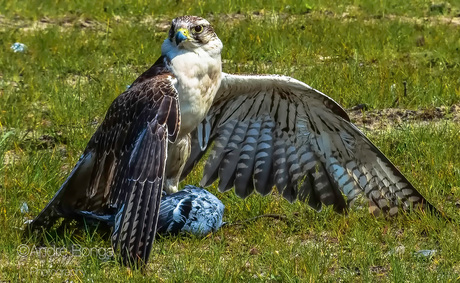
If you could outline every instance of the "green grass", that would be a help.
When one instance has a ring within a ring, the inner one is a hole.
[[[140,1],[131,0],[125,1],[98,1],[97,3],[84,0],[74,1],[55,1],[47,0],[43,1],[31,0],[18,3],[10,0],[1,0],[0,5],[0,13],[10,16],[18,16],[27,18],[38,19],[43,16],[52,17],[59,17],[65,15],[80,15],[86,17],[100,19],[106,19],[117,15],[121,16],[140,17],[147,15],[164,15],[175,18],[178,14],[196,14],[205,15],[209,13],[240,13],[267,12],[297,14],[303,14],[313,11],[328,11],[341,14],[347,12],[354,16],[362,14],[373,16],[390,14],[416,16],[425,16],[449,14],[455,15],[459,9],[459,4],[456,0],[440,1],[415,0],[403,2],[396,0],[383,1],[353,0],[338,1],[330,0],[323,1],[319,0],[300,1],[292,0],[260,0],[246,1],[242,0],[224,1],[213,0],[203,1],[166,0]]]
[[[451,106],[460,102],[460,25],[454,24],[460,11],[459,1],[437,2],[435,7],[430,1],[341,1],[308,1],[300,5],[295,1],[168,1],[22,1],[0,0],[0,152],[0,281],[100,281],[104,280],[209,281],[339,281],[454,282],[460,280],[460,230],[459,226],[460,176],[460,124],[451,117],[436,123],[405,123],[390,129],[365,132],[405,174],[427,199],[454,219],[453,224],[428,215],[411,214],[389,219],[372,217],[363,209],[354,209],[346,216],[336,214],[328,207],[318,214],[299,201],[292,205],[275,195],[264,198],[254,195],[245,200],[238,199],[233,193],[219,194],[215,187],[210,188],[226,205],[225,220],[231,223],[267,213],[286,214],[286,220],[260,219],[250,224],[229,226],[204,239],[189,237],[166,237],[155,242],[149,266],[145,273],[130,270],[100,256],[72,256],[65,254],[55,257],[33,255],[23,258],[16,252],[20,244],[39,245],[34,239],[22,238],[22,222],[36,215],[52,197],[74,165],[112,100],[157,59],[171,19],[181,14],[197,14],[210,19],[223,43],[224,71],[232,73],[276,73],[290,75],[324,92],[347,108],[364,102],[372,109],[395,107],[412,109]],[[111,243],[97,233],[68,230],[62,234],[50,233],[46,246],[70,249],[75,244],[89,248],[109,248]],[[13,53],[9,48],[15,41],[24,43],[29,47],[26,53]],[[422,249],[437,250],[433,257],[420,257],[414,253]],[[199,170],[184,182],[198,184]],[[22,215],[20,208],[25,201],[31,212]],[[407,84],[406,94],[403,85],[404,80]]]

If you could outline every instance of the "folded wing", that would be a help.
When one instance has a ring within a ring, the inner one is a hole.
[[[309,205],[318,210],[324,205],[334,205],[335,210],[342,212],[362,194],[369,199],[371,213],[377,213],[382,210],[392,215],[398,212],[398,206],[406,209],[422,203],[431,206],[392,163],[351,123],[347,114],[338,104],[329,97],[301,82],[289,77],[272,75],[260,76],[244,76],[224,74],[220,89],[206,119],[202,124],[210,124],[211,133],[208,139],[197,131],[192,133],[193,141],[191,155],[184,169],[183,177],[187,175],[204,153],[201,149],[204,144],[214,144],[207,160],[201,185],[207,186],[219,179],[219,191],[226,191],[234,187],[237,195],[244,198],[251,194],[254,190],[263,195],[270,193],[274,185],[285,198],[292,202],[297,199],[308,201]]]
[[[81,217],[81,213],[93,215],[116,215],[112,241],[113,247],[120,250],[124,263],[145,261],[146,263],[155,234],[164,175],[168,142],[175,142],[179,129],[180,121],[178,95],[173,85],[175,77],[166,71],[161,57],[155,65],[138,78],[128,90],[115,99],[108,111],[104,120],[89,142],[81,158],[63,185],[43,211],[36,217],[29,228],[34,229],[51,226],[58,217]]]
[[[115,188],[119,194],[114,196],[112,201],[116,204],[117,211],[112,236],[112,244],[114,248],[119,250],[123,261],[125,265],[134,264],[145,263],[149,256],[156,231],[163,185],[163,180],[165,168],[167,147],[167,128],[160,124],[157,120],[153,120],[147,126],[140,135],[132,152],[124,161],[127,165],[127,170],[118,173],[122,175],[119,183],[117,183]]]

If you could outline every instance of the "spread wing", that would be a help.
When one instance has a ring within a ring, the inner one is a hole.
[[[179,130],[180,118],[178,96],[173,84],[175,79],[164,67],[162,57],[152,67],[138,78],[129,89],[114,100],[109,109],[104,120],[89,142],[81,158],[63,185],[43,211],[36,217],[29,228],[33,229],[52,225],[57,217],[78,217],[81,211],[98,215],[116,214],[115,225],[112,238],[114,248],[119,248],[124,262],[132,261],[147,260],[155,233],[164,175],[168,141],[175,142]]]
[[[275,185],[284,198],[292,202],[297,199],[308,201],[309,205],[318,210],[324,205],[334,205],[336,211],[343,211],[363,194],[369,199],[371,213],[377,213],[382,210],[392,215],[396,213],[401,206],[405,209],[424,203],[431,206],[392,163],[351,123],[348,116],[342,108],[329,97],[301,82],[289,77],[269,75],[265,76],[244,76],[224,74],[219,91],[205,121],[193,134],[192,152],[184,170],[182,177],[186,176],[205,152],[201,149],[214,142],[205,166],[201,185],[208,186],[219,178],[219,190],[223,192],[234,187],[237,195],[244,198],[251,194],[254,190],[263,195],[269,194]]]

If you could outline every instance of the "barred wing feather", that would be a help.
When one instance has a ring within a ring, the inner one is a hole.
[[[323,204],[333,205],[336,211],[342,212],[362,194],[369,199],[370,211],[376,213],[383,211],[393,215],[397,213],[399,207],[407,209],[415,205],[423,204],[432,207],[392,163],[351,123],[347,114],[337,103],[327,96],[303,83],[290,77],[273,75],[259,76],[247,76],[224,74],[219,91],[205,121],[211,125],[211,133],[206,145],[214,143],[205,166],[201,185],[207,186],[219,179],[219,191],[226,191],[234,187],[237,195],[244,198],[251,194],[254,190],[263,195],[270,193],[274,185],[283,197],[292,202],[297,199],[308,202],[311,207],[320,210]],[[182,176],[187,175],[204,153],[201,149],[203,142],[197,140],[205,138],[195,131],[192,135],[192,151]]]
[[[154,65],[137,79],[129,89],[115,99],[109,108],[103,122],[92,137],[79,161],[67,179],[50,202],[34,220],[29,227],[30,230],[50,227],[59,217],[76,218],[86,215],[102,216],[107,215],[116,215],[112,237],[112,244],[115,249],[119,249],[124,264],[147,262],[156,230],[167,156],[168,142],[173,143],[177,137],[180,125],[180,114],[178,94],[174,87],[174,76],[165,69],[162,56]]]

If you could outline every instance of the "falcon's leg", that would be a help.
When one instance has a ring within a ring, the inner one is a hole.
[[[168,148],[168,152],[165,175],[166,175],[164,186],[164,191],[169,194],[177,192],[181,174],[183,170],[187,160],[189,158],[191,149],[191,138],[189,133],[181,138],[178,138],[174,144],[170,144]]]

